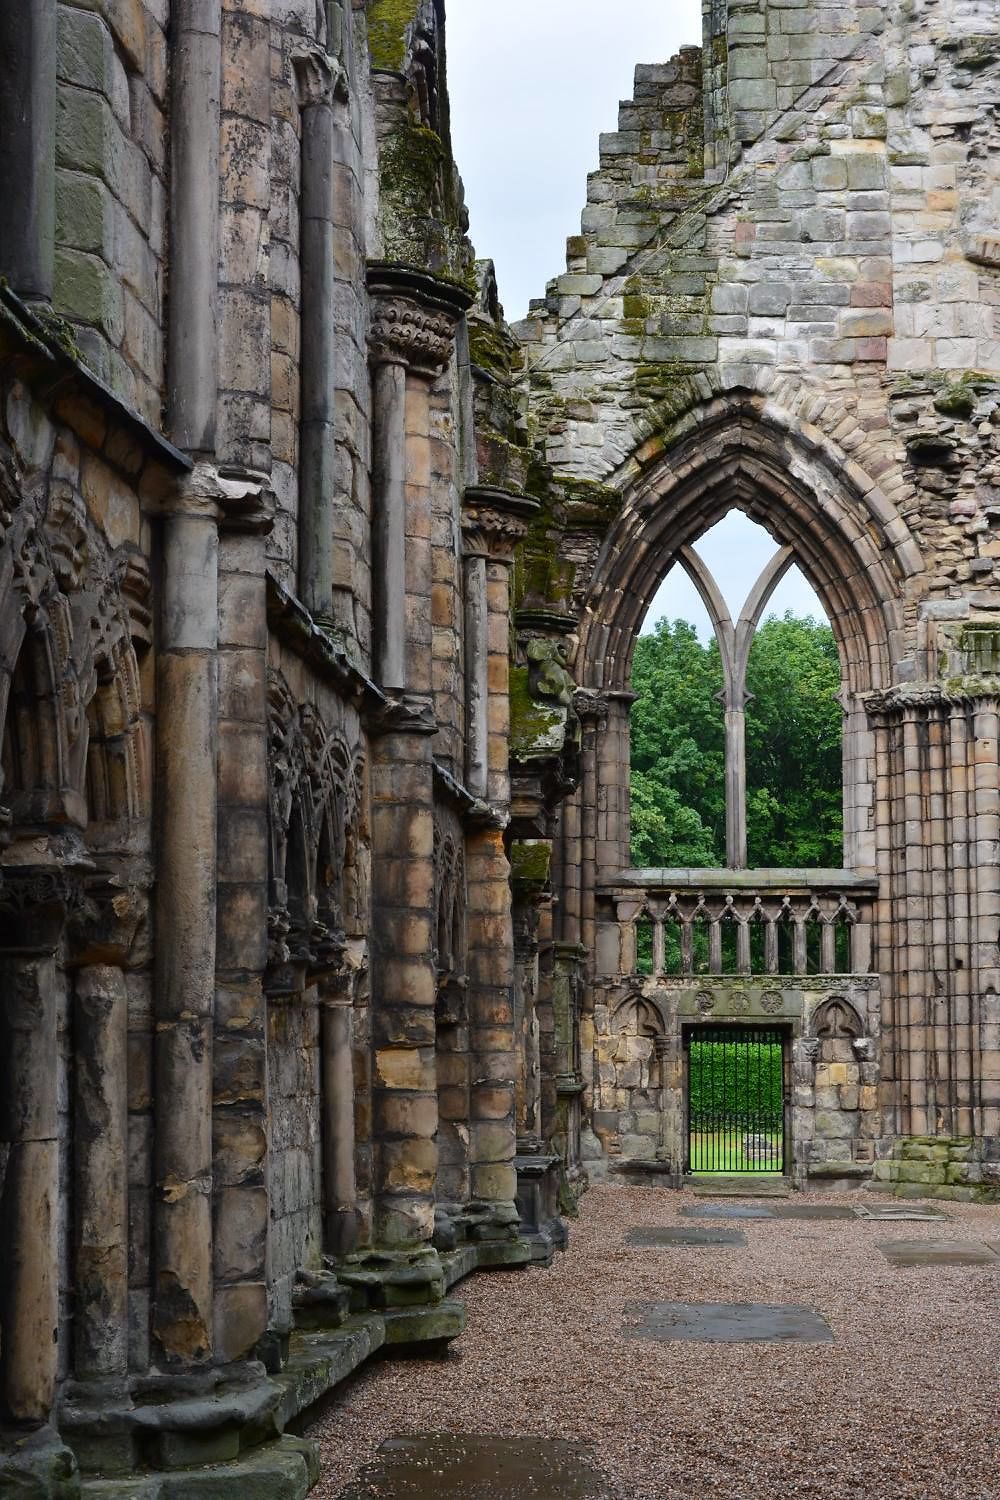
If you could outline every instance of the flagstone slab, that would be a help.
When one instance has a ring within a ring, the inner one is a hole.
[[[641,1248],[702,1247],[741,1247],[746,1245],[746,1236],[740,1231],[721,1228],[701,1228],[690,1226],[672,1226],[668,1227],[637,1227],[629,1230],[625,1238],[628,1245]]]
[[[588,1445],[561,1440],[500,1438],[452,1434],[434,1434],[425,1436],[392,1438],[381,1445],[374,1459],[340,1495],[339,1500],[454,1500],[609,1500],[609,1492],[600,1475],[590,1466]]]
[[[993,1264],[1000,1265],[1000,1255],[985,1242],[967,1240],[935,1239],[881,1241],[877,1247],[890,1263],[897,1266],[986,1265]]]
[[[659,1342],[679,1341],[725,1343],[759,1342],[806,1343],[832,1342],[835,1336],[826,1321],[810,1307],[792,1304],[754,1304],[655,1302],[632,1302],[624,1307],[626,1337]]]

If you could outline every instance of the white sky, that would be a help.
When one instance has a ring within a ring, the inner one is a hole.
[[[480,256],[493,258],[508,320],[524,317],[530,298],[544,295],[546,281],[565,270],[565,239],[579,231],[588,173],[598,168],[598,134],[616,129],[619,100],[632,97],[635,64],[667,61],[682,45],[701,44],[701,0],[544,0],[447,0],[448,59],[453,141],[470,211],[472,239]],[[732,513],[698,546],[735,616],[776,544],[740,513]],[[685,576],[676,568],[654,599],[644,629],[664,615],[691,620],[705,640],[711,633],[705,609]],[[780,583],[767,612],[824,615],[818,599],[795,568]]]

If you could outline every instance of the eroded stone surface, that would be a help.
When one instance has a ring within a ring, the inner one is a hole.
[[[772,1220],[778,1218],[777,1205],[749,1201],[696,1204],[681,1209],[681,1216],[698,1219],[735,1219],[742,1220],[759,1219]]]
[[[400,1500],[512,1500],[608,1500],[609,1491],[587,1461],[586,1445],[555,1440],[493,1438],[450,1434],[392,1439],[383,1443],[374,1462],[341,1493],[340,1500],[381,1500],[388,1495]]]
[[[736,1343],[745,1342],[833,1342],[834,1334],[824,1319],[810,1308],[791,1304],[757,1304],[637,1302],[625,1304],[625,1337],[661,1342],[679,1341]]]

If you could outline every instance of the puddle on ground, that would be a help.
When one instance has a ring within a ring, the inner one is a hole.
[[[624,1306],[625,1337],[661,1342],[683,1341],[736,1343],[741,1342],[833,1342],[834,1334],[820,1314],[805,1306],[790,1304],[756,1304],[633,1302]]]
[[[921,1239],[923,1240],[898,1240],[879,1243],[877,1247],[891,1264],[898,1266],[979,1265],[1000,1264],[1000,1257],[987,1243],[974,1241]]]
[[[664,1248],[690,1246],[699,1247],[741,1247],[746,1245],[745,1235],[740,1231],[721,1228],[704,1228],[681,1226],[666,1227],[636,1227],[629,1230],[625,1237],[626,1245],[643,1248]]]
[[[341,1494],[339,1500],[461,1500],[609,1500],[608,1488],[588,1462],[591,1451],[588,1445],[559,1440],[490,1438],[453,1434],[389,1439],[380,1446],[375,1458]]]

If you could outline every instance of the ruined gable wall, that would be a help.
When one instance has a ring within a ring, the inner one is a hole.
[[[958,530],[943,498],[929,518],[925,463],[907,445],[907,431],[944,421],[966,488],[980,482],[992,448],[990,375],[1000,371],[993,331],[996,273],[971,245],[970,224],[995,215],[987,192],[996,88],[992,44],[974,39],[997,22],[979,12],[950,13],[930,4],[913,15],[887,8],[879,38],[854,37],[855,52],[773,124],[766,138],[747,148],[724,181],[707,184],[677,145],[683,89],[697,85],[698,55],[688,50],[665,66],[638,69],[635,100],[623,106],[622,131],[601,141],[601,168],[590,180],[580,236],[569,241],[568,274],[555,280],[518,330],[525,344],[530,412],[540,447],[555,473],[626,487],[638,469],[668,449],[679,414],[721,390],[756,387],[799,421],[812,421],[848,452],[937,559],[919,589],[946,593],[976,577],[986,533]],[[942,388],[963,381],[974,390],[968,421],[933,410]],[[585,559],[575,598],[585,594]],[[918,641],[911,607],[911,649]]]

